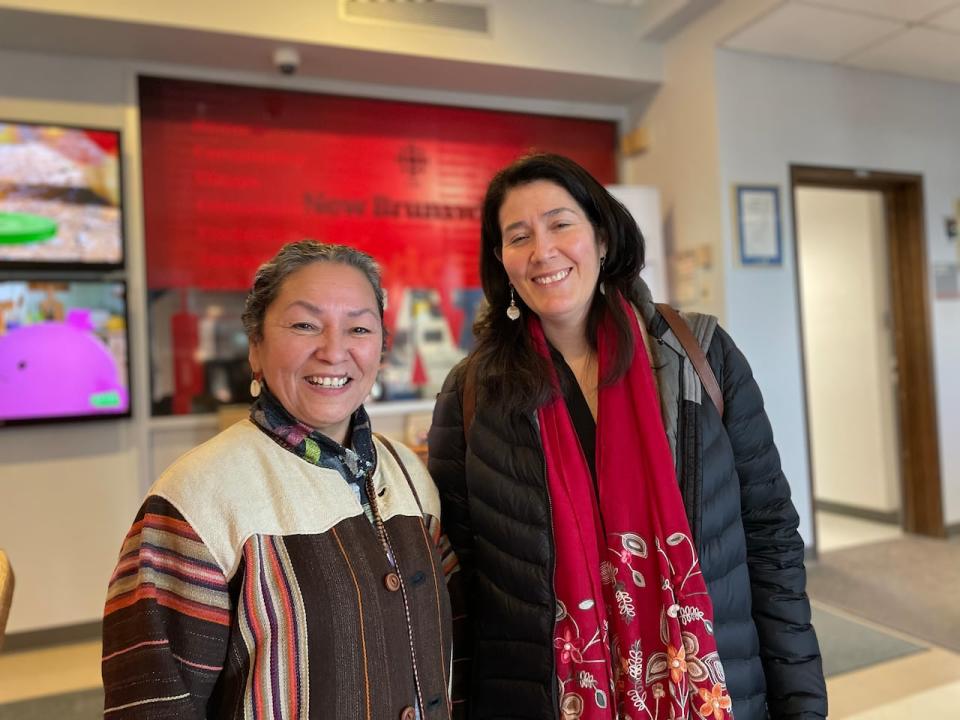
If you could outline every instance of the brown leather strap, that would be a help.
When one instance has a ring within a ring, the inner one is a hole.
[[[405,465],[390,440],[380,433],[374,433],[374,436],[385,446],[396,461],[402,472],[413,495],[422,516],[424,514],[423,507],[416,489],[411,477]]]
[[[472,359],[467,361],[466,366],[466,372],[463,390],[462,405],[464,437],[465,441],[467,441],[469,430],[474,418],[476,403],[476,370],[475,363]]]
[[[667,304],[657,303],[656,307],[664,317],[683,348],[699,377],[706,392],[722,417],[724,412],[723,394],[703,351],[687,324],[676,310]]]

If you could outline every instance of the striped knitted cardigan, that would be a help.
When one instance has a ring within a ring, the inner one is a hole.
[[[440,532],[437,491],[418,458],[405,447],[396,445],[411,482],[388,450],[376,439],[377,466],[371,477],[374,502],[395,562],[389,562],[376,527],[369,522],[355,493],[338,472],[305,462],[245,419],[184,456],[160,477],[148,494],[121,549],[119,562],[110,583],[104,617],[103,675],[106,719],[215,718],[413,718],[418,709],[424,720],[449,718],[450,614],[445,577],[456,578],[456,562]]]

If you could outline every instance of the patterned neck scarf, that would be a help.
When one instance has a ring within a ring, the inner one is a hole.
[[[634,328],[635,359],[624,379],[599,391],[596,454],[599,500],[562,396],[538,410],[551,501],[556,552],[555,586],[557,601],[554,642],[562,720],[611,720],[615,718],[731,720],[733,714],[713,631],[713,612],[686,517],[661,417],[649,361],[639,328]],[[608,317],[601,325],[598,341],[599,377],[603,377],[612,363],[613,323]],[[535,347],[544,357],[550,357],[539,319],[532,315],[527,321]],[[635,317],[631,307],[621,300],[629,317]]]
[[[350,447],[346,447],[295,419],[280,403],[264,385],[260,395],[251,405],[250,420],[280,445],[304,460],[319,467],[336,470],[353,488],[368,518],[373,522],[365,486],[365,476],[375,468],[376,459],[369,417],[362,405],[354,412],[351,421]]]

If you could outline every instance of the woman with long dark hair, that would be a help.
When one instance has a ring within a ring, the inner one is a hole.
[[[643,266],[644,240],[631,215],[583,168],[563,156],[541,154],[522,158],[495,176],[483,201],[481,277],[488,306],[476,325],[477,348],[448,378],[438,399],[429,440],[430,470],[440,490],[444,520],[467,583],[466,606],[455,610],[455,696],[471,718],[696,718],[752,720],[826,717],[826,699],[818,645],[810,620],[798,523],[759,391],[745,359],[713,317],[689,314],[685,320],[654,304],[639,274]]]

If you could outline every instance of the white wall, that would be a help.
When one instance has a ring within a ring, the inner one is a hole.
[[[726,312],[724,297],[726,280],[723,272],[721,220],[723,196],[718,191],[720,171],[715,62],[715,47],[718,42],[764,9],[776,5],[775,0],[724,0],[669,41],[664,47],[663,84],[647,107],[636,108],[640,115],[636,120],[648,132],[649,146],[645,152],[624,162],[624,182],[655,187],[661,191],[667,256],[704,249],[702,256],[712,258],[698,269],[694,286],[683,292],[677,291],[691,282],[672,277],[673,301],[682,308],[715,314],[723,320]]]
[[[733,183],[770,183],[780,186],[785,260],[780,268],[751,269],[740,265],[734,251],[733,221],[730,202],[723,203],[724,254],[728,326],[750,360],[762,388],[783,460],[804,523],[805,537],[810,538],[807,445],[803,404],[791,205],[788,195],[790,163],[874,169],[923,174],[924,178],[928,262],[957,262],[955,245],[947,241],[943,223],[960,194],[960,86],[806,62],[778,59],[723,50],[717,52],[716,73],[721,179],[720,193],[728,199]],[[931,292],[930,300],[945,520],[949,525],[960,521],[960,398],[960,301],[935,299]]]
[[[639,108],[639,124],[649,132],[649,150],[624,162],[624,182],[655,186],[661,190],[667,256],[703,248],[712,259],[710,267],[698,269],[692,278],[671,277],[673,300],[685,308],[717,314],[747,355],[762,390],[783,465],[800,518],[800,532],[808,546],[813,543],[813,511],[807,462],[805,430],[799,386],[801,377],[795,312],[785,337],[781,332],[783,312],[778,300],[771,309],[772,325],[730,320],[733,326],[726,326],[731,308],[751,303],[752,286],[742,287],[744,277],[730,275],[730,225],[728,181],[731,154],[739,162],[749,163],[754,150],[748,132],[738,146],[730,147],[729,126],[761,128],[763,132],[776,132],[775,121],[768,128],[765,115],[741,118],[740,109],[730,106],[728,86],[717,81],[722,75],[716,46],[760,10],[775,6],[774,0],[726,0],[669,41],[664,50],[664,84],[648,107]],[[747,281],[761,283],[760,298],[781,292],[783,273],[792,271],[790,258],[782,271],[767,271]],[[751,313],[766,319],[768,311],[763,302],[752,301]],[[679,286],[693,282],[697,285],[679,295]]]
[[[611,195],[621,202],[635,219],[644,239],[644,266],[641,275],[648,287],[655,302],[668,302],[670,296],[663,233],[663,222],[660,214],[661,202],[659,191],[652,187],[625,185],[608,185],[607,189]]]
[[[815,499],[890,514],[900,509],[899,453],[896,427],[893,373],[894,346],[890,318],[890,290],[884,203],[882,192],[802,187],[796,190],[797,229],[808,412]]]

